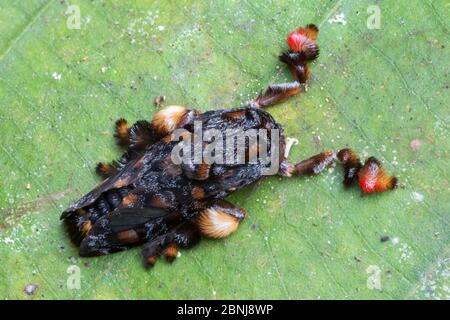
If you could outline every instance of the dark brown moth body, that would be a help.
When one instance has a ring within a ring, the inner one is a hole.
[[[202,218],[199,224],[215,238],[219,234],[223,234],[225,230],[213,230],[211,225],[216,225],[205,218],[214,211],[214,219],[222,219],[225,224],[229,224],[217,212],[231,212],[240,210],[230,208],[220,201],[232,192],[261,179],[262,164],[225,165],[225,164],[175,165],[171,158],[172,151],[177,142],[160,139],[142,153],[129,160],[117,173],[107,179],[93,190],[67,209],[63,214],[74,241],[80,244],[80,255],[93,255],[104,254],[125,249],[130,246],[149,241],[153,237],[175,227],[185,229],[182,225],[188,222],[194,223],[199,213]],[[282,129],[265,110],[252,108],[240,108],[242,109],[211,111],[191,118],[182,128],[193,133],[193,121],[200,121],[203,125],[203,130],[214,129],[222,130],[266,128],[269,132],[271,128]],[[237,120],[229,114],[238,112],[242,114],[242,119]],[[243,216],[235,218],[241,220]]]
[[[151,122],[142,120],[129,127],[125,119],[117,120],[115,137],[119,146],[123,147],[125,152],[119,161],[108,164],[99,163],[96,170],[105,180],[64,211],[62,217],[73,242],[78,245],[80,256],[91,256],[102,255],[124,250],[137,245],[143,245],[144,266],[153,266],[161,254],[170,262],[175,259],[180,248],[187,248],[197,244],[202,235],[214,238],[223,238],[234,232],[246,214],[244,209],[239,208],[224,200],[229,194],[261,179],[267,163],[248,160],[261,152],[259,144],[247,140],[245,146],[245,162],[236,164],[199,162],[175,163],[172,157],[173,151],[179,143],[175,136],[176,129],[184,129],[180,139],[191,145],[195,141],[196,125],[201,124],[201,132],[205,133],[213,129],[220,133],[237,134],[242,131],[264,129],[267,133],[267,156],[275,154],[275,145],[272,141],[276,137],[279,141],[276,149],[280,166],[277,173],[282,176],[299,176],[319,173],[338,157],[345,170],[345,186],[359,180],[364,192],[379,192],[394,188],[396,180],[386,174],[380,163],[374,160],[362,166],[359,159],[353,151],[346,149],[339,151],[329,150],[293,165],[284,154],[286,144],[282,128],[263,108],[276,104],[301,91],[310,73],[308,63],[317,57],[319,50],[315,40],[319,30],[314,26],[309,24],[306,30],[300,28],[288,37],[291,50],[281,55],[279,59],[288,66],[296,81],[289,83],[272,85],[243,108],[210,111],[203,113],[180,106],[169,106],[159,111]],[[201,150],[207,149],[213,141],[201,141]],[[226,151],[238,155],[237,146]]]

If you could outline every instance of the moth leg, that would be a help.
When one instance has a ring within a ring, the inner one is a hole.
[[[281,174],[287,176],[293,175],[300,176],[318,174],[330,165],[336,158],[336,151],[332,150],[328,150],[320,153],[302,161],[294,165],[288,163],[284,163],[280,166]]]
[[[301,53],[288,51],[280,55],[279,59],[287,65],[295,81],[287,83],[275,84],[268,87],[265,91],[261,93],[253,100],[248,103],[249,106],[259,108],[263,108],[275,105],[300,92],[302,85],[310,78],[310,70],[306,58]]]
[[[258,108],[265,108],[277,104],[293,95],[294,95],[300,92],[300,83],[296,81],[292,82],[279,84],[270,85],[265,91],[261,93],[252,101],[248,102],[248,106]]]
[[[343,183],[345,187],[350,187],[354,182],[358,180],[358,174],[362,166],[359,156],[351,149],[346,148],[339,151],[337,157],[344,170],[344,178]]]
[[[315,60],[319,53],[319,48],[315,41],[319,30],[315,25],[310,24],[291,33],[288,38],[288,42],[291,50],[283,53],[279,56],[279,60],[287,65],[295,81],[294,82],[271,85],[255,99],[248,103],[249,106],[259,108],[263,108],[274,105],[300,92],[302,87],[310,77],[310,70],[308,62]]]
[[[289,177],[293,175],[298,176],[317,174],[327,168],[336,158],[344,169],[344,177],[343,184],[348,187],[357,182],[364,193],[371,193],[382,192],[396,188],[398,184],[398,179],[387,174],[380,162],[374,157],[369,157],[362,166],[359,156],[353,150],[345,148],[337,152],[333,150],[328,150],[320,153],[298,163],[294,165],[287,159],[282,160],[280,164],[279,174],[283,176]]]
[[[157,113],[151,123],[145,120],[138,121],[129,127],[127,121],[122,118],[117,120],[115,124],[115,132],[114,136],[119,147],[125,149],[125,152],[119,160],[110,164],[98,163],[96,170],[101,177],[105,179],[113,175],[119,171],[131,160],[141,155],[150,145],[164,137],[168,136],[168,141],[170,141],[169,133],[176,129],[181,127],[193,121],[194,117],[200,113],[195,110],[190,110],[181,106],[168,106]]]
[[[125,119],[119,119],[116,123],[116,130],[115,137],[118,145],[126,150],[125,152],[119,161],[115,163],[115,167],[119,169],[129,161],[137,156],[141,155],[144,150],[149,146],[159,139],[159,138],[152,129],[150,123],[145,120],[139,120],[130,127],[128,125]]]
[[[280,61],[281,61],[287,65],[294,79],[299,83],[304,84],[310,77],[310,70],[309,65],[307,60],[301,53],[297,52],[288,51],[283,53],[279,56]]]
[[[128,147],[130,143],[130,138],[129,129],[127,121],[123,118],[119,118],[115,123],[115,130],[114,137],[118,146],[126,150]]]
[[[118,146],[123,149],[127,150],[129,148],[131,140],[130,139],[130,129],[128,126],[127,120],[120,118],[115,123],[115,130],[114,137]],[[128,157],[122,156],[119,161],[114,161],[111,163],[107,163],[99,162],[96,167],[96,172],[101,178],[106,179],[114,175],[119,171],[122,166],[128,162]]]
[[[118,145],[126,150],[119,160],[108,164],[100,162],[96,167],[96,173],[104,179],[114,175],[119,171],[132,159],[142,154],[144,150],[158,139],[155,135],[151,128],[151,124],[147,121],[143,120],[138,121],[129,128],[126,119],[120,119],[116,121],[115,128],[115,132],[114,136]]]
[[[176,243],[171,243],[164,249],[163,253],[167,261],[171,263],[176,259],[179,252],[179,245]]]
[[[116,174],[123,166],[129,159],[124,156],[128,153],[126,151],[119,161],[114,161],[110,163],[99,162],[96,166],[96,174],[104,180]],[[130,144],[130,130],[128,124],[126,120],[121,118],[115,122],[114,137],[117,144],[120,148],[127,150]]]
[[[372,193],[388,191],[397,187],[398,183],[398,179],[395,177],[387,174],[380,161],[373,157],[369,157],[365,162],[363,166],[357,154],[353,150],[345,148],[339,151],[337,157],[344,170],[344,179],[343,184],[347,187],[351,186],[354,182],[358,182],[359,186],[364,193]]]
[[[211,238],[217,239],[226,237],[237,229],[240,223],[246,215],[246,211],[244,209],[237,207],[226,201],[222,200],[205,209],[197,215],[196,223],[202,235]]]
[[[163,253],[167,261],[172,262],[176,259],[179,249],[180,248],[190,248],[196,245],[200,240],[200,233],[196,225],[189,221],[185,221],[177,226],[172,231],[153,239],[144,244],[142,252],[144,265],[147,268],[153,267],[156,262]]]
[[[300,28],[290,33],[287,40],[289,46],[292,52],[298,53],[306,60],[310,61],[316,59],[319,54],[319,48],[316,41],[319,31],[318,27],[313,24],[309,24],[304,28]]]
[[[117,162],[113,161],[112,163],[107,163],[99,162],[96,167],[96,172],[101,178],[106,179],[110,177],[111,176],[115,175],[118,171],[119,164]]]
[[[159,139],[159,138],[153,130],[149,121],[144,120],[140,120],[135,123],[129,130],[129,138],[130,142],[128,148],[129,153],[137,152],[139,153],[143,151],[148,147]]]

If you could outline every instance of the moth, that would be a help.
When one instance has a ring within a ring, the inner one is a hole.
[[[125,119],[119,119],[115,126],[115,139],[124,152],[120,159],[109,164],[99,163],[96,168],[103,181],[64,211],[61,216],[72,241],[79,247],[79,254],[84,257],[110,254],[141,245],[144,267],[152,267],[162,254],[170,262],[174,261],[180,248],[188,248],[197,244],[202,236],[219,239],[226,237],[235,231],[246,216],[246,211],[225,200],[228,195],[263,178],[268,164],[278,163],[275,174],[285,177],[298,177],[318,174],[336,160],[344,169],[344,186],[359,185],[363,193],[383,192],[397,187],[397,179],[387,174],[379,161],[372,156],[363,163],[352,149],[327,150],[295,164],[288,159],[286,139],[282,128],[265,109],[305,90],[305,85],[310,77],[310,63],[319,56],[319,48],[316,41],[319,30],[315,25],[309,24],[290,33],[287,39],[289,50],[281,54],[279,58],[289,69],[293,77],[293,82],[271,85],[242,107],[204,112],[182,106],[168,106],[158,111],[152,121],[139,120],[130,127]],[[213,130],[217,134],[231,135],[254,130],[267,133],[265,137],[239,144],[226,142],[226,148],[214,149],[215,156],[222,154],[234,159],[244,149],[244,155],[239,162],[213,162],[202,159],[193,161],[195,145],[202,152],[216,140],[206,138],[195,144],[196,130],[205,135]],[[194,147],[178,152],[186,161],[174,161],[174,150],[179,147],[181,142],[184,147]],[[265,154],[270,161],[258,159],[259,154]]]

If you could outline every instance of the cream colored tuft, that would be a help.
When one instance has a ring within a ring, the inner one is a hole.
[[[177,128],[180,122],[182,121],[188,110],[186,107],[175,105],[171,105],[173,106],[168,106],[158,112],[155,116],[152,122],[153,126],[157,132],[161,134],[161,135],[165,135]]]
[[[199,216],[198,221],[198,225],[200,230],[205,236],[218,239],[226,237],[237,229],[239,225],[239,220],[235,217],[229,214],[225,213],[218,208],[213,208],[205,209]]]

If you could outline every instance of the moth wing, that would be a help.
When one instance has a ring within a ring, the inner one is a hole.
[[[129,185],[134,183],[143,173],[140,169],[140,166],[144,160],[148,155],[147,154],[143,156],[136,159],[132,160],[128,163],[115,175],[105,180],[66,209],[62,214],[60,218],[61,220],[67,217],[68,215],[77,210],[85,207],[93,203],[104,193],[110,190],[114,189],[118,189]]]
[[[162,209],[156,208],[123,208],[113,212],[108,215],[109,225],[112,232],[118,232],[130,229],[144,224],[150,221],[167,216],[168,212]]]
[[[93,227],[82,241],[80,245],[79,252],[81,256],[94,256],[107,254],[127,249],[132,246],[140,244],[148,240],[149,237],[157,236],[166,230],[171,227],[173,221],[181,218],[177,213],[170,213],[164,210],[155,208],[122,208],[114,211],[97,220]]]

